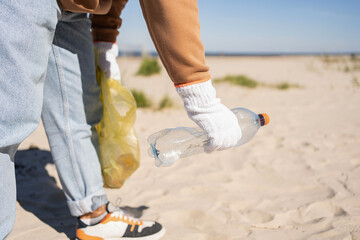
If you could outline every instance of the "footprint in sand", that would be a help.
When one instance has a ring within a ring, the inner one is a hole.
[[[274,218],[274,216],[268,213],[262,211],[256,210],[251,210],[253,211],[249,211],[243,214],[243,216],[248,222],[252,224],[256,224],[265,223],[273,220]]]
[[[313,220],[322,218],[338,216],[346,214],[344,210],[340,207],[333,204],[327,201],[319,201],[304,207],[300,207],[299,211],[301,218],[304,222],[308,222]]]

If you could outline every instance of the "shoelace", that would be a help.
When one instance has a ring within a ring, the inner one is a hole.
[[[131,231],[133,231],[136,225],[140,225],[139,226],[143,224],[143,222],[139,219],[134,218],[123,214],[123,213],[119,211],[116,211],[112,213],[111,216],[112,217],[119,219],[122,221],[127,223],[132,226],[130,230]]]

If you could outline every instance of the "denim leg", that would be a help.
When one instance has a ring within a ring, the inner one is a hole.
[[[57,29],[57,35],[60,36],[57,40],[56,46],[67,49],[78,54],[81,74],[81,79],[83,87],[83,96],[86,118],[87,123],[91,126],[92,134],[91,139],[98,155],[99,153],[99,138],[94,126],[99,123],[102,117],[103,109],[102,103],[99,101],[101,90],[99,85],[96,79],[94,55],[92,37],[89,30],[91,26],[91,21],[87,18],[86,14],[76,14],[68,12],[65,12],[62,17],[62,23]],[[81,31],[77,39],[70,37],[69,32],[75,32],[73,30]]]
[[[16,191],[15,172],[13,158],[14,155],[18,146],[19,145],[15,145],[8,147],[4,148],[0,148],[0,209],[0,239],[4,239],[10,232],[13,226],[15,219],[16,197]]]
[[[46,133],[48,137],[51,150],[68,203],[71,214],[75,216],[79,216],[94,210],[108,202],[103,186],[103,182],[100,165],[96,151],[91,141],[92,132],[91,127],[87,122],[83,100],[82,79],[87,79],[87,81],[97,85],[96,81],[92,39],[90,31],[90,23],[85,14],[73,14],[74,17],[69,20],[67,15],[58,23],[50,56],[44,91],[44,102],[42,116]],[[94,105],[100,104],[98,87],[94,87],[93,96]],[[87,88],[91,90],[91,83]],[[78,18],[81,16],[85,16],[85,18]]]
[[[60,10],[56,0],[39,0],[35,1],[25,0],[8,0],[0,2],[0,98],[0,239],[4,239],[10,232],[14,224],[15,216],[16,189],[13,158],[18,146],[28,135],[35,130],[39,123],[43,99],[43,84],[45,77],[50,50],[56,25],[60,14]]]

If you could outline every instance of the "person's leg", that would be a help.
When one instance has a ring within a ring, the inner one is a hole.
[[[11,231],[15,220],[16,192],[15,171],[14,167],[13,156],[15,153],[18,145],[12,145],[14,146],[4,148],[0,148],[0,239],[4,239]]]
[[[143,221],[129,217],[119,209],[112,211],[105,205],[107,201],[104,190],[99,161],[95,150],[90,141],[91,132],[89,127],[100,121],[102,109],[99,97],[100,89],[96,82],[93,49],[89,21],[81,18],[80,14],[71,14],[58,24],[50,58],[48,76],[45,83],[44,104],[42,116],[53,156],[68,201],[71,213],[75,216],[79,216],[76,237],[80,239],[119,239],[123,238],[156,240],[161,238],[165,232],[164,228],[158,223],[151,221]],[[84,95],[85,107],[83,103],[82,94]],[[81,87],[83,85],[84,93]]]
[[[15,216],[16,189],[13,157],[19,144],[32,132],[35,130],[39,123],[42,105],[43,86],[51,44],[57,21],[60,11],[56,0],[20,1],[10,0],[8,1],[0,1],[0,87],[0,239],[4,239],[10,232],[14,224]]]
[[[72,216],[80,216],[93,212],[108,202],[103,186],[100,165],[96,151],[91,141],[91,127],[87,122],[83,100],[82,80],[87,81],[89,86],[83,86],[94,95],[93,106],[100,106],[99,113],[101,118],[101,104],[99,98],[100,92],[96,87],[90,88],[91,84],[96,86],[95,67],[92,40],[90,30],[90,22],[85,14],[65,13],[57,26],[49,62],[48,72],[45,83],[44,96],[44,102],[42,116],[46,133],[48,137],[51,150],[68,203]]]

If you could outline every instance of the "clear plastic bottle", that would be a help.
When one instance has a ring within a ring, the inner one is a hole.
[[[150,156],[156,158],[155,165],[158,166],[171,166],[176,160],[203,152],[204,152],[204,147],[208,142],[207,135],[200,128],[178,127],[179,128],[165,129],[160,131],[149,136],[148,141],[150,145],[148,152]],[[236,147],[247,143],[257,132],[260,126],[268,124],[269,118],[267,114],[257,114],[245,108],[236,108],[231,110],[236,115],[242,131],[242,136]]]

